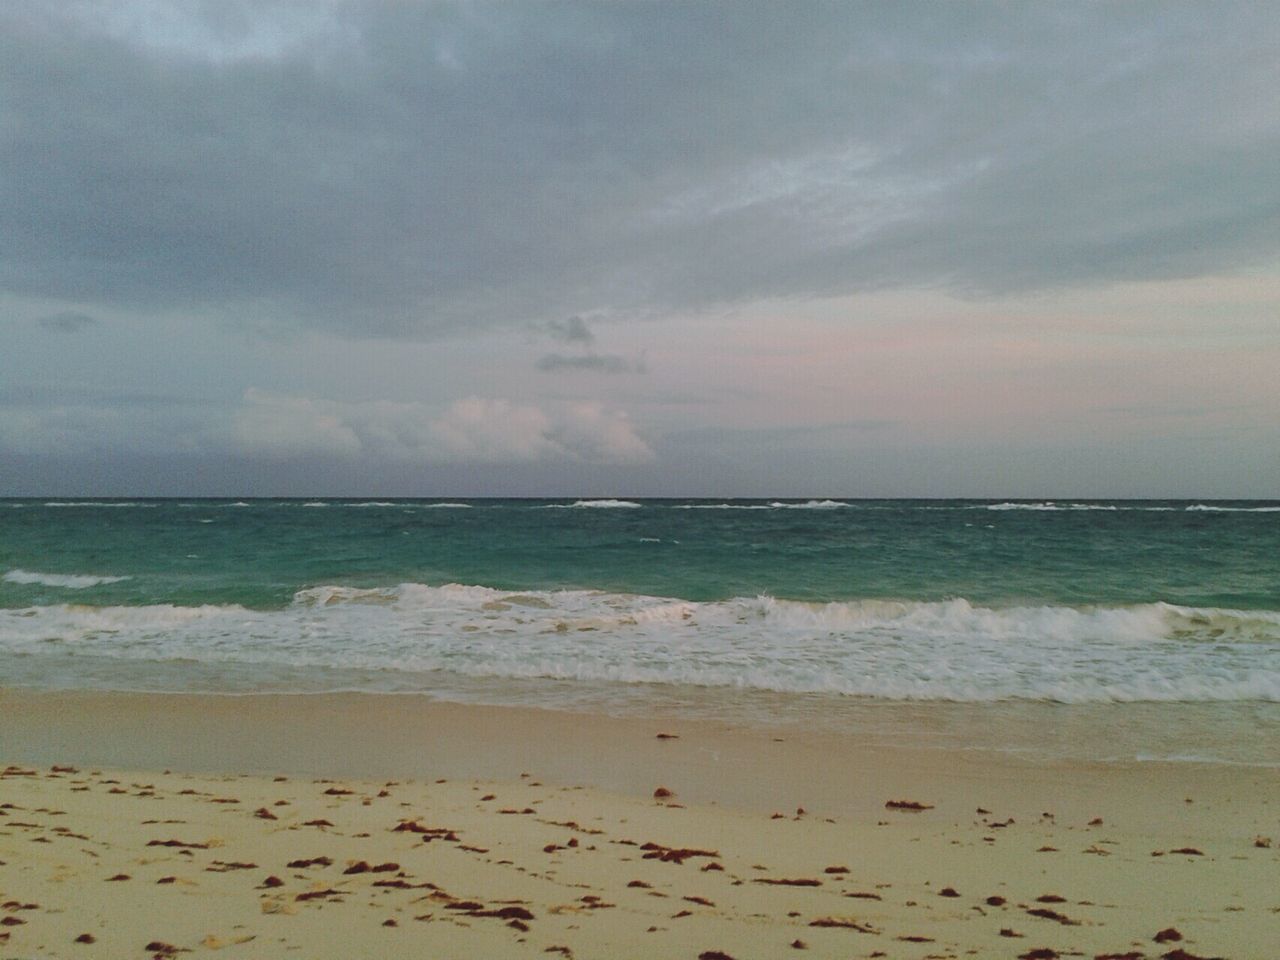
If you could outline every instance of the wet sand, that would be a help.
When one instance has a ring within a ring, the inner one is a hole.
[[[0,817],[0,956],[141,957],[189,952],[248,957],[443,956],[704,957],[1192,957],[1273,958],[1280,943],[1280,775],[1274,769],[1186,764],[1033,763],[993,754],[862,746],[854,731],[842,736],[433,703],[414,696],[205,697],[3,692],[0,699]]]

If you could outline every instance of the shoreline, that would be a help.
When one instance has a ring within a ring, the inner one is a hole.
[[[1008,756],[863,744],[853,735],[741,728],[718,722],[604,717],[365,695],[172,696],[0,691],[0,795],[0,887],[15,923],[1,928],[0,956],[138,957],[148,943],[236,957],[391,955],[416,949],[448,956],[696,957],[715,952],[738,960],[782,956],[909,958],[1101,955],[1268,958],[1280,921],[1280,771],[1179,763],[1035,762]],[[395,828],[404,821],[452,833],[454,840]],[[665,850],[714,851],[663,860]],[[887,808],[890,801],[921,803],[920,811]],[[321,856],[332,864],[289,867]],[[1152,939],[1172,927],[1182,939]]]
[[[433,776],[511,779],[534,766],[545,779],[645,797],[656,779],[681,777],[691,799],[759,810],[796,803],[848,812],[887,789],[911,790],[942,775],[957,787],[994,778],[1049,796],[1062,779],[1083,774],[1102,783],[1134,782],[1175,792],[1180,782],[1211,790],[1221,781],[1280,785],[1280,769],[1268,763],[1224,763],[1219,761],[1033,756],[981,746],[956,748],[970,731],[928,741],[919,729],[956,723],[957,713],[934,705],[877,707],[885,715],[870,730],[807,729],[794,723],[770,727],[675,715],[646,717],[532,707],[458,703],[416,694],[324,693],[223,694],[21,690],[0,687],[0,759],[35,764],[72,763],[130,769],[173,769],[189,773],[242,773],[356,777]],[[962,713],[982,715],[982,706],[961,705]],[[895,723],[901,724],[901,737],[892,738]]]

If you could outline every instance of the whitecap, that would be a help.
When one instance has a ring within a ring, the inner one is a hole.
[[[776,509],[784,509],[825,510],[842,508],[850,505],[845,502],[826,499],[822,500],[810,500],[798,503],[777,501],[769,502],[768,507]]]
[[[83,589],[105,584],[120,582],[132,578],[126,575],[59,574],[27,571],[20,569],[12,569],[1,578],[6,582],[28,585],[39,585],[72,589]]]
[[[707,601],[584,590],[508,591],[481,585],[404,583],[370,588],[328,583],[298,591],[288,607],[264,611],[232,606],[97,607],[64,605],[0,611],[0,652],[33,657],[88,654],[116,659],[383,671],[405,678],[435,672],[471,677],[548,678],[581,683],[669,684],[900,700],[970,701],[1035,700],[1079,703],[1141,701],[1280,701],[1280,611],[1197,608],[1158,603],[1123,606],[982,606],[960,598],[942,601],[881,599],[812,603],[758,596]]]
[[[1252,507],[1225,506],[1209,504],[1194,504],[1186,507],[1185,511],[1202,512],[1238,512],[1259,513],[1280,512],[1280,506],[1273,505]]]
[[[625,508],[639,508],[643,505],[634,501],[615,499],[593,499],[591,500],[578,500],[570,504],[551,504],[541,505],[547,508],[568,509],[602,509]]]

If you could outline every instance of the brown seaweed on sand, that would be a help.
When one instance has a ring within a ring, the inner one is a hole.
[[[1074,920],[1056,911],[1046,908],[1034,908],[1026,911],[1028,915],[1055,921],[1063,925],[1079,925],[1079,921]]]
[[[646,851],[643,856],[644,859],[654,859],[664,862],[683,864],[684,860],[698,857],[717,858],[721,855],[716,851],[693,848],[671,848],[652,842],[648,842],[640,846],[641,850]]]
[[[210,843],[190,842],[184,842],[174,839],[167,840],[152,840],[147,843],[147,847],[165,847],[187,849],[209,849]]]
[[[296,901],[307,901],[326,898],[333,896],[341,896],[345,892],[327,887],[326,889],[310,891],[298,894],[294,897]]]
[[[933,809],[933,805],[917,801],[905,800],[890,800],[885,803],[885,809],[916,812]]]
[[[868,934],[880,934],[879,930],[867,924],[861,923],[851,918],[833,917],[829,916],[814,919],[807,925],[816,928],[834,928],[849,929]]]
[[[159,941],[151,941],[146,945],[145,950],[152,953],[156,956],[165,957],[170,957],[175,955],[180,952],[191,952],[190,949],[177,947],[171,944]]]

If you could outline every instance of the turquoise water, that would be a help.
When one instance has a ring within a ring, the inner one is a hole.
[[[1088,502],[854,501],[840,507],[797,501],[771,508],[768,501],[631,501],[639,507],[567,508],[576,501],[453,501],[466,507],[451,507],[440,501],[279,500],[231,501],[84,501],[0,500],[0,572],[129,578],[76,589],[19,577],[0,581],[0,606],[9,608],[67,601],[97,605],[238,604],[257,609],[284,608],[302,588],[319,585],[478,584],[509,590],[586,589],[707,601],[762,595],[809,602],[876,598],[927,601],[963,598],[982,605],[1166,603],[1248,610],[1280,610],[1280,504],[1255,502],[1095,501]]]
[[[822,501],[574,500],[330,501],[261,500],[0,501],[0,674],[11,687],[237,692],[353,690],[627,713],[694,715],[748,722],[793,722],[902,737],[902,710],[924,710],[914,728],[950,747],[984,737],[1003,750],[1036,730],[1034,750],[1205,758],[1280,764],[1280,634],[1280,503],[1156,501]]]

